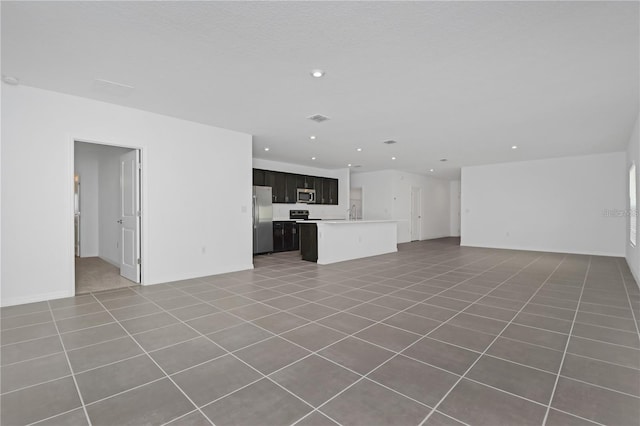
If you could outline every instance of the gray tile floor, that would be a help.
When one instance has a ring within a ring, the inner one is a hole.
[[[119,275],[120,273],[119,268],[98,257],[75,257],[75,277],[76,281],[75,285],[76,295],[78,295],[127,287],[137,284]]]
[[[623,259],[458,247],[456,239],[441,239],[400,245],[398,253],[325,266],[299,261],[295,252],[256,257],[254,270],[152,286],[129,288],[1,309],[1,423],[6,426],[27,424],[76,425],[170,424],[175,425],[459,425],[592,424],[637,425],[640,418],[640,343],[638,331],[640,293]]]

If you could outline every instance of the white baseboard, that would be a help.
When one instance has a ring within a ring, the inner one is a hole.
[[[0,306],[4,307],[44,301],[63,298],[75,296],[72,292],[66,291],[58,291],[60,292],[45,293],[34,295],[21,297],[11,298],[3,298],[0,302]]]
[[[625,256],[625,260],[633,277],[634,278],[637,285],[640,289],[640,281],[638,275],[637,275],[635,270],[631,266],[628,259]]]
[[[486,244],[478,245],[480,244],[471,244],[461,241],[460,246],[467,247],[484,248],[510,250],[525,251],[539,252],[563,254],[589,255],[593,256],[614,257],[625,257],[625,253],[616,253],[585,250],[587,251],[577,250],[564,250],[556,248],[534,247],[507,246]]]
[[[165,283],[170,282],[186,280],[190,279],[194,279],[216,275],[220,275],[235,272],[253,269],[253,263],[248,263],[250,264],[237,265],[225,267],[224,270],[217,270],[209,271],[204,274],[188,275],[169,277],[167,279],[148,281],[141,284],[143,285],[152,285]]]

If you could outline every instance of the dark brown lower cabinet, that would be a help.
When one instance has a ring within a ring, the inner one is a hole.
[[[273,221],[273,252],[294,251],[299,249],[298,223],[291,221]]]

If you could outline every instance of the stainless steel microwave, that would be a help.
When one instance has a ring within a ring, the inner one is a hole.
[[[310,189],[298,188],[297,191],[297,203],[315,203],[316,201],[316,192],[314,189]]]

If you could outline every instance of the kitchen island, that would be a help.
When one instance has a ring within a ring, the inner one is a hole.
[[[397,221],[389,220],[307,220],[298,222],[300,230],[300,248],[303,259],[324,265],[349,260],[389,253],[397,252]]]

